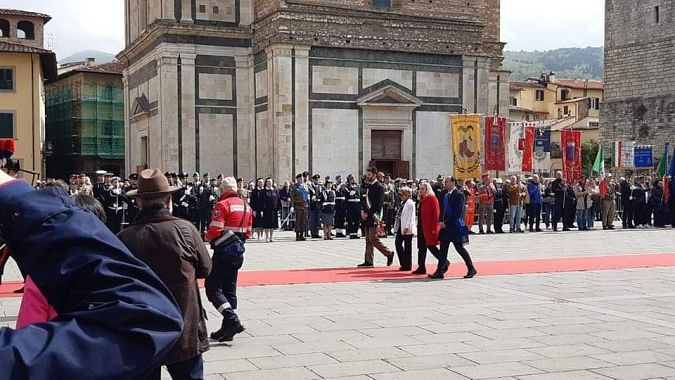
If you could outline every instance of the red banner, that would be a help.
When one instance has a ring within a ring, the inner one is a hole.
[[[506,171],[505,154],[505,150],[506,146],[505,141],[505,136],[506,118],[503,118],[485,117],[485,163],[484,170]]]
[[[561,147],[563,159],[563,174],[568,184],[572,184],[579,180],[582,174],[581,137],[581,131],[561,130]]]
[[[533,162],[534,140],[534,126],[530,124],[526,124],[525,129],[525,136],[523,150],[522,168],[522,172],[533,172]]]

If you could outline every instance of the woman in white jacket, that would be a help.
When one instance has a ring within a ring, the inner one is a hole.
[[[417,227],[416,215],[414,202],[412,199],[412,190],[408,187],[403,187],[399,190],[400,204],[397,214],[395,225],[396,237],[395,241],[396,249],[400,264],[400,271],[412,271],[412,239]]]

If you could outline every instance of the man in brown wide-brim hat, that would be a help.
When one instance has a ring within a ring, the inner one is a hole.
[[[137,189],[129,191],[126,195],[137,199],[140,210],[135,222],[117,235],[135,256],[146,263],[163,281],[168,287],[181,309],[184,321],[184,329],[181,337],[170,353],[165,364],[173,379],[194,379],[203,377],[202,353],[209,349],[205,320],[196,279],[205,278],[211,270],[211,260],[199,233],[191,222],[171,216],[172,194],[181,188],[174,186],[169,186],[169,182],[159,169],[146,169],[139,174]],[[150,378],[160,379],[160,367]]]

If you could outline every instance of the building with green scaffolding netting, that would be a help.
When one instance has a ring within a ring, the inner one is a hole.
[[[58,79],[47,84],[45,93],[46,111],[46,146],[52,148],[47,150],[46,169],[48,178],[67,178],[72,172],[81,171],[90,174],[102,169],[124,177],[124,113],[122,71],[125,66],[116,62],[96,66],[93,62],[89,61],[60,74]]]

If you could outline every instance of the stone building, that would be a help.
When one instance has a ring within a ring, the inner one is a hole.
[[[605,41],[605,98],[601,108],[600,133],[604,142],[608,144],[612,141],[634,141],[640,144],[656,145],[654,153],[660,155],[665,142],[675,142],[672,137],[675,127],[675,0],[649,0],[643,1],[621,0],[606,0]]]
[[[128,64],[125,79],[127,169],[132,171],[147,166],[176,171],[216,171],[247,178],[270,176],[280,180],[305,170],[326,175],[361,173],[373,163],[385,171],[402,177],[429,177],[451,172],[450,113],[508,114],[509,73],[500,68],[504,44],[500,42],[500,0],[489,0],[255,0],[126,0],[126,48],[117,57]]]

